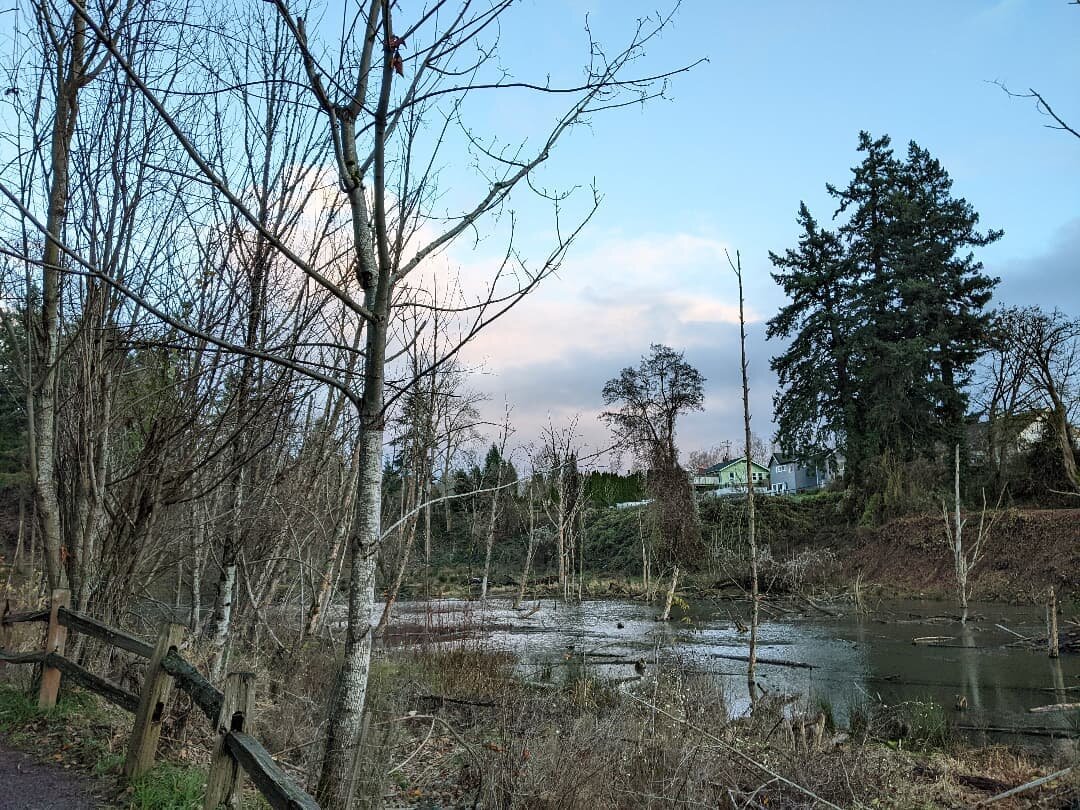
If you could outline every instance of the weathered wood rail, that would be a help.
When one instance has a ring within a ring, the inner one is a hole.
[[[214,750],[203,808],[210,810],[223,806],[236,806],[245,774],[275,810],[319,810],[315,800],[283,772],[263,745],[254,736],[254,677],[253,673],[229,672],[223,693],[177,652],[185,629],[179,624],[164,624],[155,646],[70,608],[70,593],[65,590],[53,591],[49,609],[14,613],[6,605],[0,615],[0,662],[12,664],[39,664],[42,668],[38,705],[47,709],[55,705],[62,676],[135,715],[123,771],[128,778],[135,778],[153,767],[163,714],[174,687],[186,692],[211,723]],[[140,693],[136,695],[64,657],[68,629],[150,661]],[[6,649],[11,625],[32,622],[47,622],[44,649],[30,652],[13,652]]]

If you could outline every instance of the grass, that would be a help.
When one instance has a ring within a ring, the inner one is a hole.
[[[169,763],[161,763],[146,774],[132,781],[130,793],[126,800],[129,810],[200,810],[202,806],[206,776],[204,770],[186,766],[180,766]]]

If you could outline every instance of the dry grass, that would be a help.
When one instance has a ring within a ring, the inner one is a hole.
[[[761,701],[752,715],[730,720],[729,701],[719,680],[674,666],[651,667],[644,678],[613,682],[572,661],[523,675],[513,655],[489,648],[481,636],[453,640],[438,631],[444,620],[435,616],[425,643],[380,647],[373,662],[358,784],[363,807],[484,807],[510,810],[698,807],[721,808],[805,808],[826,806],[892,808],[969,807],[993,793],[996,786],[1015,786],[1077,759],[1075,747],[1041,760],[1001,747],[971,748],[948,736],[940,710],[931,705],[869,706],[855,714],[850,735],[832,729],[827,710],[780,700]],[[303,648],[285,653],[266,643],[233,656],[232,668],[258,672],[257,736],[297,780],[310,785],[317,770],[326,701],[338,667],[337,650],[329,640],[308,640]],[[164,728],[162,756],[198,769],[206,762],[207,724],[182,696],[175,701]],[[1080,800],[1079,773],[1062,782],[1045,786],[1001,807],[1069,807]],[[184,652],[198,661],[197,649]]]
[[[475,641],[394,651],[378,660],[373,681],[371,718],[362,756],[366,806],[401,807],[470,806],[529,809],[716,807],[840,807],[921,808],[969,806],[994,792],[963,781],[977,775],[1013,787],[1053,768],[1006,748],[971,749],[936,733],[935,713],[923,705],[889,713],[867,712],[859,736],[838,734],[815,709],[806,716],[790,702],[760,703],[752,716],[730,721],[724,692],[715,679],[673,668],[618,684],[578,670],[551,683],[533,683],[519,677],[511,657]],[[1042,787],[1011,806],[1063,807],[1080,796],[1074,782]]]

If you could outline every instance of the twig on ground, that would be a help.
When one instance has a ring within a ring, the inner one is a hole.
[[[1040,786],[1057,778],[1067,775],[1073,768],[1071,766],[1066,768],[1023,784],[1009,790],[988,798],[978,803],[976,806],[984,806],[1022,793]]]

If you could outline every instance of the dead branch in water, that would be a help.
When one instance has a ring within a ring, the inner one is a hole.
[[[1042,713],[1062,711],[1067,711],[1076,709],[1080,709],[1080,702],[1074,702],[1070,703],[1060,703],[1028,708],[1028,713]]]

